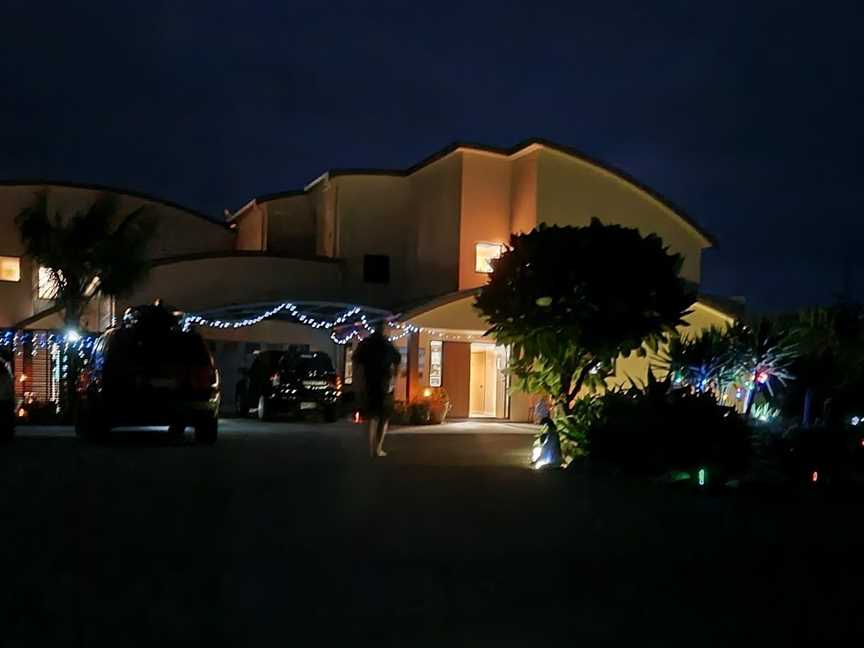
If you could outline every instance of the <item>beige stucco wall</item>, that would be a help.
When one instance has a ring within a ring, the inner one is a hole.
[[[298,195],[268,201],[265,206],[267,213],[267,251],[302,256],[313,256],[316,252],[316,217],[313,198],[308,195]]]
[[[614,223],[636,228],[644,235],[656,232],[672,250],[685,256],[681,275],[698,284],[700,277],[700,264],[701,250],[708,245],[695,231],[670,210],[648,194],[626,181],[592,164],[556,151],[544,149],[538,152],[538,198],[537,221],[558,225],[587,225],[593,216],[605,223]]]
[[[199,216],[170,205],[117,193],[116,197],[120,214],[127,214],[141,206],[146,207],[148,214],[157,220],[157,230],[149,250],[150,258],[162,258],[186,254],[233,249],[234,233],[226,227],[209,222]],[[48,189],[48,212],[68,214],[87,209],[103,192],[99,190],[59,186],[16,185],[0,187],[0,256],[23,256],[23,249],[13,220],[20,211],[33,203],[37,192]],[[9,326],[34,315],[35,273],[36,269],[29,258],[21,258],[21,282],[0,282],[0,326]],[[41,311],[47,304],[40,301],[36,306]]]
[[[313,351],[322,351],[328,353],[335,364],[338,356],[342,356],[339,350],[343,348],[331,341],[329,332],[312,328],[308,326],[279,321],[265,321],[253,326],[239,329],[218,329],[206,327],[195,328],[208,340],[243,342],[265,341],[272,344],[308,344]]]
[[[416,326],[432,329],[439,329],[469,331],[480,333],[485,332],[489,327],[488,323],[482,318],[478,310],[474,308],[474,296],[470,295],[428,310],[409,319],[410,323]]]
[[[511,232],[516,233],[525,233],[530,231],[537,225],[537,186],[538,152],[534,151],[519,156],[512,160],[511,179]]]
[[[475,272],[475,247],[477,243],[488,243],[503,244],[508,242],[510,234],[510,213],[511,195],[510,186],[511,162],[502,156],[476,151],[466,151],[463,155],[460,239],[459,290],[475,288],[487,284],[488,274]]]
[[[263,302],[299,300],[344,302],[345,295],[342,291],[342,266],[337,262],[312,261],[270,256],[218,256],[208,258],[183,260],[154,267],[146,284],[131,296],[118,302],[118,313],[128,306],[151,302],[159,297],[167,304],[184,310],[198,311],[238,304],[252,304]]]
[[[262,251],[267,250],[266,206],[254,203],[249,206],[232,221],[236,234],[235,249],[241,251]]]
[[[414,254],[407,257],[411,281],[405,286],[404,303],[422,298],[454,292],[458,289],[459,265],[459,249],[462,179],[462,155],[454,153],[418,171],[407,178],[410,194],[406,204],[403,218],[412,225],[409,243],[414,248]]]
[[[354,298],[355,303],[378,306],[399,302],[413,279],[407,271],[409,265],[408,258],[414,255],[412,231],[414,226],[407,211],[408,185],[404,177],[384,175],[346,175],[333,178],[330,182],[330,193],[338,192],[338,211],[334,220],[338,233],[338,246],[347,271],[347,290]],[[386,284],[364,283],[363,278],[363,259],[366,254],[386,255],[390,257],[390,282]]]

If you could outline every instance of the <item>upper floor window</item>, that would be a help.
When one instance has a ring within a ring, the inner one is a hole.
[[[491,273],[493,270],[491,262],[501,256],[503,246],[498,244],[486,243],[477,243],[475,246],[475,271],[479,273]]]
[[[0,256],[0,281],[15,282],[20,281],[20,257],[12,257]]]
[[[58,286],[56,277],[54,273],[50,268],[43,266],[39,266],[37,273],[37,298],[45,300],[55,300],[58,294]]]
[[[363,259],[363,278],[365,283],[372,283],[385,284],[390,282],[390,257],[386,255],[366,254]]]

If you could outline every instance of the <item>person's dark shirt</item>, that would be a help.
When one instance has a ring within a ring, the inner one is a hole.
[[[376,392],[381,391],[385,394],[389,389],[390,374],[401,364],[401,355],[392,343],[382,336],[373,335],[361,341],[354,353],[353,358],[354,363],[362,367],[367,391]]]

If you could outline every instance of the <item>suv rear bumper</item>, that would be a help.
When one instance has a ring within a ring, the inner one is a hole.
[[[336,407],[339,401],[339,396],[334,394],[324,394],[320,393],[306,393],[292,394],[278,393],[271,395],[268,399],[268,403],[275,412],[282,413],[298,413],[322,411]]]
[[[146,401],[137,401],[133,403],[115,404],[109,406],[102,412],[111,426],[131,426],[135,425],[148,426],[170,425],[178,422],[191,423],[202,420],[218,418],[221,397],[217,396],[208,400]]]

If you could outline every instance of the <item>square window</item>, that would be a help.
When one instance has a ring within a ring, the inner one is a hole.
[[[503,246],[498,244],[486,243],[477,243],[475,246],[475,271],[479,273],[491,273],[493,270],[491,260],[498,259],[501,255]]]
[[[390,282],[390,256],[384,255],[366,254],[363,260],[363,278],[365,283],[372,283],[385,284]]]
[[[0,256],[0,281],[15,282],[20,281],[20,257],[10,257]]]

